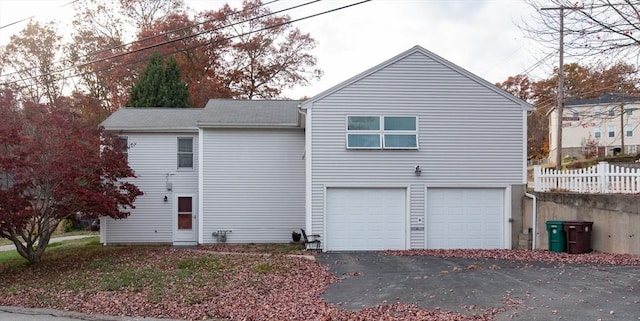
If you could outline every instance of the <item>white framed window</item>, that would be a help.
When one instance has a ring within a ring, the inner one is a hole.
[[[612,138],[615,137],[615,126],[608,126],[608,137]]]
[[[593,106],[593,111],[594,117],[601,117],[601,108],[598,106],[594,107]]]
[[[576,109],[572,109],[571,111],[572,113],[572,117],[575,117],[576,118],[580,116],[579,113],[580,112]]]
[[[637,145],[627,145],[626,147],[625,145],[626,153],[629,154],[633,154],[631,155],[637,154]]]
[[[121,148],[121,152],[123,153],[125,160],[126,161],[128,162],[128,151],[129,147],[128,136],[118,136],[118,147]]]
[[[615,116],[615,109],[614,107],[610,107],[608,110],[608,116]]]
[[[625,126],[625,135],[628,137],[632,137],[633,135],[633,126],[628,124],[628,125]]]
[[[193,137],[178,137],[177,142],[177,160],[178,168],[188,168],[192,169],[194,164],[193,155]]]
[[[595,127],[594,130],[594,138],[600,138],[602,137],[602,133],[600,128],[599,127]]]
[[[418,149],[418,144],[417,117],[413,116],[347,116],[346,149]]]
[[[627,108],[629,109],[625,109],[625,113],[629,116],[631,116],[632,115],[634,110],[636,109],[634,108]]]

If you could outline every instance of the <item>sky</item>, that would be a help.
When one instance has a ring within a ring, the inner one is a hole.
[[[527,38],[517,25],[525,21],[532,21],[536,11],[522,0],[374,0],[351,7],[294,23],[302,32],[309,33],[317,42],[317,46],[312,52],[318,59],[318,67],[325,72],[321,80],[312,82],[307,86],[294,88],[284,92],[287,97],[295,99],[305,96],[311,97],[416,45],[421,46],[492,83],[501,82],[511,76],[527,71],[548,53],[541,50],[542,46]],[[69,22],[74,14],[71,6],[63,6],[71,0],[0,0],[0,26],[35,15],[34,19],[42,21],[58,20],[61,35],[70,35]],[[359,0],[324,0],[287,13],[293,20],[335,8],[359,2]],[[242,1],[202,0],[184,0],[195,11],[218,9],[227,2],[233,7],[239,7]],[[550,57],[528,74],[534,79],[548,78],[558,58]],[[0,45],[6,45],[11,35],[17,33],[26,26],[26,21],[0,29]],[[308,0],[281,0],[268,6],[274,11],[309,2]]]

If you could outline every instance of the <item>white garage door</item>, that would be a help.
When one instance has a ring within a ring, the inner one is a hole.
[[[354,250],[370,250],[405,249],[406,221],[406,202],[405,189],[346,188],[328,188],[327,196],[325,249],[337,251]]]
[[[473,249],[491,249],[504,248],[504,189],[445,189],[429,188],[427,200],[427,248],[442,249],[468,248]]]

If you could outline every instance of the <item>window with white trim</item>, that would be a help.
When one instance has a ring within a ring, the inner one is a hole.
[[[594,117],[601,117],[601,108],[599,106],[595,106],[594,108],[593,106],[593,111]]]
[[[347,149],[418,149],[417,117],[413,116],[347,116],[347,124],[346,145]]]
[[[571,110],[572,114],[572,117],[579,117],[580,115],[578,110],[577,109],[573,109]]]
[[[615,137],[615,126],[608,126],[608,137],[613,138],[611,137]]]
[[[628,154],[633,154],[631,155],[637,154],[638,146],[636,145],[627,145],[625,146],[626,150],[627,155]]]
[[[611,116],[615,116],[616,112],[615,113],[615,109],[614,107],[610,107],[608,110],[608,115]]]
[[[625,132],[627,137],[632,137],[633,135],[633,125],[628,124],[628,125],[625,126]]]
[[[125,160],[126,161],[128,162],[128,148],[129,150],[128,136],[118,136],[118,147],[121,148],[121,152],[123,153]]]
[[[597,128],[594,128],[594,138],[601,138],[602,135],[601,130],[599,127],[595,127]]]
[[[193,137],[179,137],[177,140],[178,145],[177,156],[177,160],[178,168],[193,168]]]

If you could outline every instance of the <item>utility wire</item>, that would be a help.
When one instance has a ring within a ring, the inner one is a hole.
[[[32,15],[32,16],[19,20],[9,23],[5,25],[0,26],[0,29],[4,29],[5,28],[31,19],[36,17],[36,15]],[[72,4],[81,0],[75,0],[59,6],[58,8],[61,8]]]
[[[178,50],[163,54],[160,56],[166,56],[208,45],[215,44],[215,43],[232,39],[275,28],[316,17],[341,10],[372,1],[373,0],[362,0],[362,1],[324,11],[306,16],[266,27],[246,32],[241,34],[228,37],[218,40],[207,41],[203,43],[189,47],[183,48]],[[107,67],[63,77],[55,80],[62,80],[110,69],[115,67],[111,66],[107,66]],[[119,54],[116,56],[120,56],[139,51],[154,48],[166,44],[181,40],[183,39],[174,39],[169,41],[130,52]],[[120,67],[135,64],[147,60],[147,57],[142,57],[141,59],[118,66]],[[37,84],[31,84],[16,88],[18,89],[22,89],[34,86]],[[24,78],[20,81],[42,77],[43,75]],[[92,63],[110,59],[114,57],[110,57],[91,62]],[[0,83],[0,86],[18,82],[18,81],[7,83]],[[66,68],[63,70],[67,70],[71,68]]]
[[[214,18],[186,26],[147,37],[130,42],[95,51],[78,57],[78,59],[96,55],[103,52],[109,52],[113,50],[137,43],[153,39],[162,36],[168,35],[180,31],[198,26],[213,21],[220,19],[218,18]],[[222,19],[244,12],[248,10],[255,9],[278,1],[280,0],[273,0],[273,1],[239,11],[235,11],[223,16]],[[32,70],[38,70],[41,66],[36,66],[34,67],[20,70],[0,75],[0,78]],[[292,7],[253,18],[256,19],[290,10],[304,5],[298,5],[300,6]],[[86,64],[94,63],[91,61],[74,66],[73,65],[56,71],[54,73],[62,72]],[[193,34],[189,36],[196,36],[205,33],[225,28],[225,26],[214,29],[207,30],[197,34]],[[62,63],[62,60],[52,62],[52,65]],[[10,84],[20,81],[14,81],[3,84]],[[50,75],[51,73],[40,75],[43,76]],[[250,19],[239,23],[251,21]],[[180,38],[175,38],[176,41],[181,40]],[[109,59],[112,57],[102,58],[105,59]],[[312,2],[322,1],[320,0],[316,0]]]

